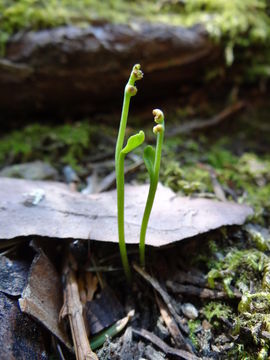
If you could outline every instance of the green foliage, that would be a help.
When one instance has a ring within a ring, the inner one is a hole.
[[[5,44],[9,37],[20,30],[33,30],[49,28],[65,25],[74,24],[83,27],[87,25],[98,18],[104,19],[116,22],[127,22],[129,15],[129,10],[136,14],[143,14],[143,10],[141,6],[141,1],[137,2],[131,2],[124,0],[112,0],[105,2],[94,0],[30,0],[0,0],[0,42],[3,54]],[[143,2],[147,5],[146,1]]]
[[[212,187],[211,182],[209,171],[206,170],[197,165],[193,166],[190,165],[182,166],[178,163],[173,160],[166,163],[166,168],[162,169],[161,176],[161,180],[168,186],[173,190],[177,192],[181,192],[186,195],[197,193],[206,192],[212,191]]]
[[[233,294],[230,288],[231,284],[232,284],[239,290],[243,293],[248,291],[251,279],[255,282],[255,289],[259,279],[261,279],[264,267],[268,260],[268,256],[262,252],[258,250],[253,248],[249,249],[240,250],[236,248],[231,248],[221,260],[216,261],[213,267],[208,274],[208,283],[213,288],[217,279],[221,280],[228,295],[233,296]]]
[[[154,168],[155,152],[154,148],[151,146],[149,145],[145,147],[143,157],[145,165],[150,177],[150,179],[153,178],[154,174]]]
[[[217,301],[211,301],[205,305],[202,310],[203,315],[204,315],[209,322],[212,322],[213,319],[218,320],[223,319],[221,318],[229,319],[232,315],[232,308],[224,303]]]
[[[198,340],[196,335],[196,331],[201,327],[201,323],[199,319],[194,319],[196,320],[190,320],[188,321],[189,333],[189,339],[190,339],[192,343],[195,348],[198,348],[199,345]]]
[[[0,141],[0,164],[4,167],[6,160],[17,163],[41,159],[47,160],[52,163],[57,161],[63,164],[69,164],[77,169],[81,160],[91,146],[90,137],[94,129],[90,126],[88,121],[79,123],[60,125],[61,126],[53,127],[36,124],[27,126],[23,129],[14,131]]]
[[[255,212],[254,221],[264,224],[270,213],[270,155],[262,155],[258,156],[255,152],[243,152],[242,149],[236,149],[235,143],[243,141],[240,139],[234,139],[223,134],[221,138],[217,138],[213,141],[202,136],[196,138],[196,142],[190,138],[180,137],[171,139],[167,139],[164,149],[164,157],[166,157],[166,162],[162,165],[160,177],[162,182],[176,192],[179,192],[185,195],[202,194],[206,194],[210,197],[215,197],[211,173],[214,173],[218,181],[230,200],[229,194],[233,195],[232,200],[238,199],[238,203],[246,203],[252,206]],[[252,127],[259,122],[258,117],[249,117],[250,126],[245,125],[238,130],[239,134],[245,134],[245,148],[252,149],[255,129]],[[265,130],[259,133],[257,128],[256,138],[268,138],[268,134]],[[263,115],[267,121],[266,115]],[[240,119],[238,121],[240,125]]]
[[[143,143],[145,136],[143,131],[141,131],[137,134],[130,137],[127,142],[127,144],[123,149],[128,116],[131,97],[137,94],[135,86],[135,81],[142,79],[143,74],[139,63],[134,65],[127,83],[125,87],[123,103],[121,116],[115,151],[115,167],[117,191],[117,207],[118,229],[119,248],[122,262],[126,277],[129,282],[131,281],[131,272],[128,259],[125,238],[124,212],[125,177],[124,172],[124,162],[126,154],[136,148]]]
[[[145,136],[143,131],[141,131],[137,134],[133,135],[130,137],[128,139],[126,146],[122,149],[121,153],[126,154],[127,154],[132,151],[138,147],[144,142]]]

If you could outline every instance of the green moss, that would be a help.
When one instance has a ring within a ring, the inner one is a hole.
[[[252,206],[255,212],[253,220],[263,225],[269,217],[270,211],[270,155],[258,155],[254,152],[246,152],[241,149],[234,149],[237,142],[244,144],[245,148],[252,148],[254,139],[253,123],[251,121],[257,122],[260,120],[251,118],[249,128],[246,124],[242,125],[246,128],[240,128],[239,134],[246,134],[244,140],[233,137],[229,137],[220,133],[214,141],[204,136],[197,137],[195,142],[192,138],[179,137],[171,139],[165,142],[164,151],[164,160],[161,167],[161,173],[160,178],[163,183],[170,187],[176,192],[188,195],[195,194],[203,194],[209,197],[215,197],[214,189],[210,173],[214,173],[224,192],[228,199],[248,204]],[[258,132],[257,137],[267,138],[268,134]]]
[[[227,293],[232,296],[233,294],[230,288],[231,284],[232,284],[239,290],[243,293],[248,291],[250,285],[250,281],[254,281],[255,288],[259,285],[258,282],[259,278],[261,281],[264,267],[268,260],[268,256],[262,252],[256,249],[248,249],[240,250],[235,248],[231,248],[227,253],[221,260],[216,261],[215,265],[208,274],[208,281],[210,286],[214,288],[215,282],[217,279],[221,280]]]
[[[170,161],[172,162],[166,163],[166,168],[162,167],[161,175],[160,177],[166,186],[169,186],[173,190],[177,192],[181,192],[186,195],[189,195],[194,193],[198,193],[211,191],[212,187],[211,186],[210,176],[208,171],[204,169],[197,165],[193,166],[180,166],[180,164],[174,161]]]
[[[208,321],[214,324],[214,325],[218,325],[219,320],[223,318],[227,319],[231,318],[233,312],[232,311],[231,307],[227,305],[224,303],[216,301],[212,301],[208,303],[202,308],[202,313]],[[216,323],[213,323],[212,319],[215,319]]]
[[[196,349],[200,345],[198,344],[198,340],[196,334],[197,330],[201,327],[201,323],[199,319],[194,319],[196,320],[190,320],[188,321],[189,333],[189,338]]]
[[[22,131],[15,131],[0,140],[0,165],[3,166],[8,162],[18,163],[40,159],[46,160],[52,163],[68,164],[76,168],[82,159],[87,153],[91,147],[90,135],[94,131],[87,121],[78,123],[70,125],[69,124],[53,127],[36,124],[27,126]]]

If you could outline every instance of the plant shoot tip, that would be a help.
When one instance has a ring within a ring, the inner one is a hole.
[[[160,134],[163,130],[163,126],[160,124],[159,124],[153,127],[153,132],[156,136],[159,132]]]
[[[140,80],[143,78],[143,72],[141,70],[141,65],[139,64],[135,64],[137,65],[134,65],[132,72],[133,78],[134,76],[135,81]]]
[[[159,109],[154,109],[152,113],[153,113],[154,117],[154,121],[159,124],[161,124],[163,122],[164,118],[164,113]]]

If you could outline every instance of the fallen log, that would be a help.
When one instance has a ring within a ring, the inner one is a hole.
[[[159,24],[139,23],[125,25],[105,23],[105,24],[90,25],[86,28],[68,26],[44,30],[19,33],[13,36],[7,44],[5,56],[0,59],[0,106],[2,115],[21,116],[52,114],[60,116],[76,114],[78,116],[98,110],[106,111],[118,101],[120,108],[123,88],[131,67],[135,62],[140,62],[146,75],[143,81],[143,101],[164,96],[174,92],[182,86],[184,87],[191,82],[195,84],[202,79],[207,69],[213,66],[220,57],[220,49],[209,38],[205,30],[200,25],[190,28],[186,28]]]

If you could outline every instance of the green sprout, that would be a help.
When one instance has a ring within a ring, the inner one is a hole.
[[[163,112],[158,109],[153,110],[154,119],[157,124],[153,129],[154,134],[157,135],[156,146],[155,150],[150,144],[144,149],[144,153],[143,157],[150,179],[150,185],[146,204],[144,212],[141,226],[140,237],[139,249],[140,253],[140,262],[142,267],[145,267],[145,240],[146,232],[151,212],[153,205],[157,187],[158,184],[160,167],[162,147],[164,136],[165,127],[164,116]]]
[[[115,170],[116,174],[117,196],[118,224],[118,233],[120,253],[124,270],[128,281],[131,281],[131,273],[127,255],[125,240],[124,219],[124,160],[126,155],[144,142],[144,132],[140,131],[138,134],[134,135],[129,138],[125,147],[123,148],[128,115],[130,102],[131,97],[136,95],[138,89],[134,86],[136,81],[142,79],[143,74],[138,63],[133,68],[124,92],[124,98],[121,117],[118,135],[115,152]]]

